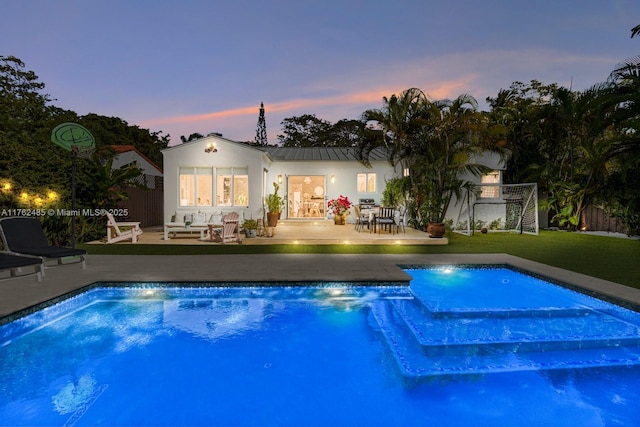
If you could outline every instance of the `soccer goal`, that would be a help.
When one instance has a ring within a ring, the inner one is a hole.
[[[537,235],[539,231],[538,216],[538,195],[536,182],[525,184],[475,184],[472,189],[468,189],[458,204],[459,211],[454,231],[470,236],[477,231],[503,231],[533,234]]]

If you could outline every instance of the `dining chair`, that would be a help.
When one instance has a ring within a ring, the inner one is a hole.
[[[356,216],[355,230],[360,232],[365,225],[369,226],[369,214],[363,214],[361,209],[359,205],[354,205],[355,216]]]
[[[395,219],[395,209],[387,207],[381,207],[378,214],[376,218],[378,233],[380,233],[383,228],[388,229],[390,233],[394,234],[394,226],[397,233],[397,225]]]

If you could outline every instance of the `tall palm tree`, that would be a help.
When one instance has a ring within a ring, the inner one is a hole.
[[[374,122],[377,126],[376,130],[382,137],[366,139],[360,146],[361,160],[368,164],[368,155],[372,150],[380,146],[384,148],[388,154],[392,165],[402,164],[414,149],[416,135],[427,122],[428,111],[430,104],[424,92],[417,88],[409,88],[398,95],[394,94],[389,97],[383,97],[383,108],[368,110],[363,113],[362,120],[366,123]]]
[[[410,160],[410,167],[412,171],[414,193],[420,193],[423,203],[419,206],[420,217],[429,222],[443,222],[453,196],[460,198],[462,190],[471,184],[465,179],[470,175],[476,176],[489,171],[489,168],[477,163],[475,159],[490,147],[486,133],[488,122],[485,115],[478,111],[477,101],[471,95],[463,94],[452,100],[442,100],[431,103],[429,122],[422,127],[418,146]]]
[[[397,95],[383,98],[383,108],[365,111],[362,119],[367,122],[374,122],[382,136],[378,141],[378,145],[385,148],[393,165],[399,165],[410,170],[410,213],[414,227],[424,228],[427,222],[443,222],[449,205],[454,195],[459,196],[466,181],[461,177],[465,174],[478,175],[488,169],[474,162],[474,154],[478,154],[488,147],[485,144],[487,135],[486,131],[488,123],[486,116],[479,112],[477,102],[471,95],[463,94],[452,100],[430,101],[422,91],[413,87]],[[365,155],[370,146],[360,151]]]

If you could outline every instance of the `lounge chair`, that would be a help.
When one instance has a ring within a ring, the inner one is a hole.
[[[36,218],[30,217],[8,217],[0,219],[0,233],[5,248],[9,253],[28,255],[40,257],[43,262],[50,260],[56,260],[58,264],[65,264],[62,259],[71,258],[78,258],[78,262],[81,262],[83,270],[86,266],[85,261],[86,250],[76,249],[49,245],[40,223]],[[42,272],[44,277],[44,268]]]
[[[0,280],[5,280],[11,278],[23,277],[32,274],[36,274],[36,279],[39,283],[41,280],[43,268],[43,262],[41,258],[18,255],[2,252],[0,252],[0,272],[9,272],[9,277],[0,278]],[[22,267],[34,267],[33,272],[22,273]]]
[[[139,235],[143,233],[143,231],[140,227],[140,222],[117,222],[111,213],[107,213],[107,244],[114,243],[125,240],[131,240],[131,243],[136,243]]]

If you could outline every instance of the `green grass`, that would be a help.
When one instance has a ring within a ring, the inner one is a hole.
[[[556,231],[542,231],[539,236],[500,233],[476,234],[472,238],[455,234],[450,236],[449,245],[444,246],[396,245],[228,245],[192,245],[78,245],[92,254],[147,255],[241,254],[264,254],[293,253],[318,254],[465,254],[492,253],[505,253],[634,287],[640,289],[640,241]]]

